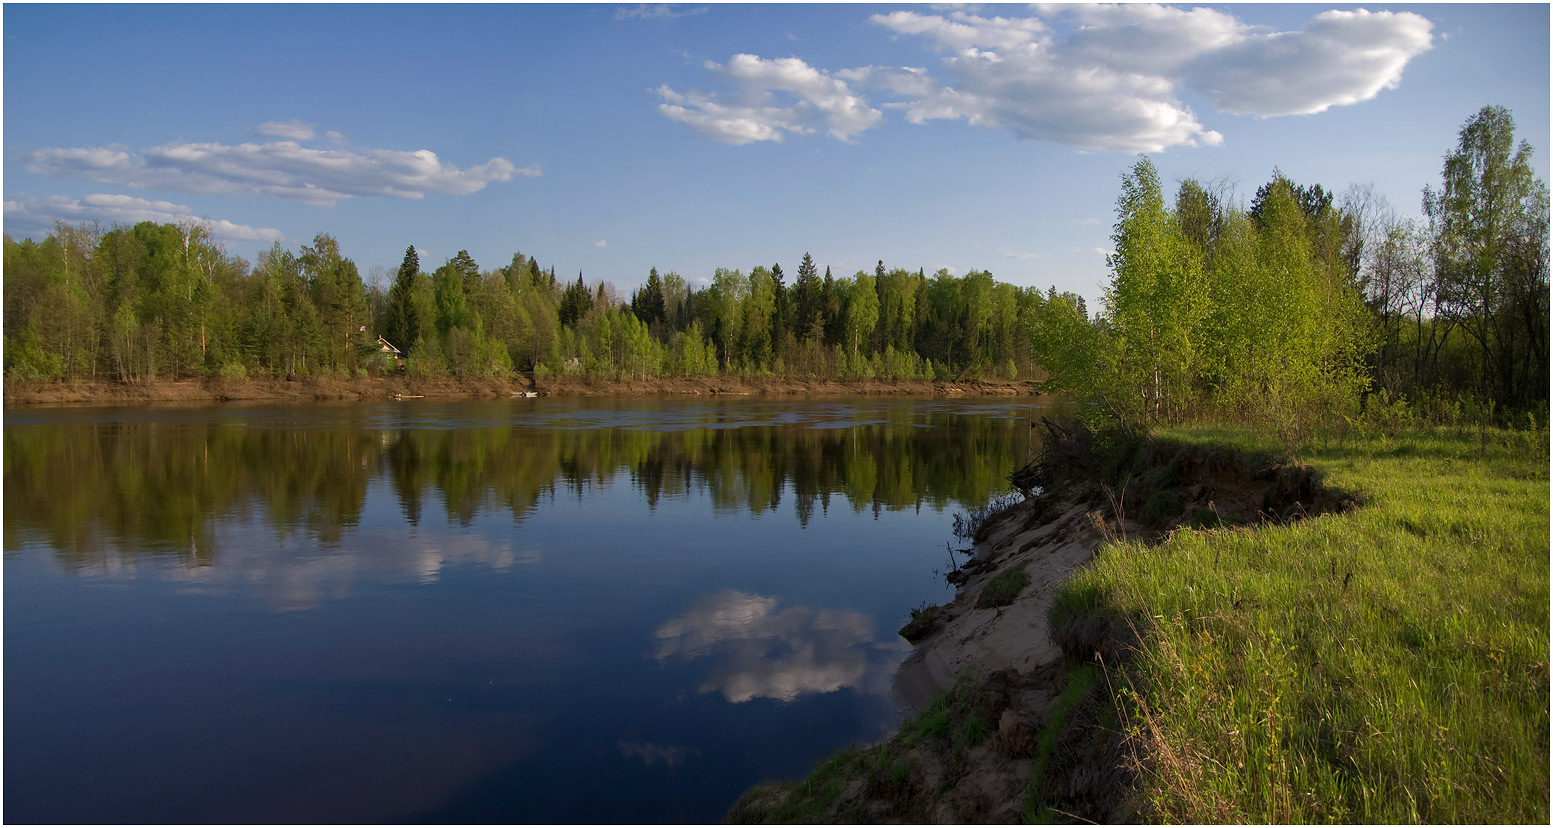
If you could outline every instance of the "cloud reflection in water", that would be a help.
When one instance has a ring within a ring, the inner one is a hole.
[[[435,583],[448,568],[475,565],[501,574],[516,565],[539,563],[540,549],[516,547],[511,540],[492,540],[470,534],[447,534],[408,536],[397,532],[364,531],[350,537],[347,542],[333,549],[272,547],[252,541],[225,543],[218,561],[205,566],[109,567],[98,570],[109,577],[138,577],[149,571],[167,579],[183,583],[188,591],[214,592],[240,586],[254,590],[278,611],[309,610],[329,600],[345,600],[357,584]]]
[[[661,625],[656,632],[656,660],[716,658],[720,663],[697,689],[702,693],[719,692],[731,703],[743,703],[759,697],[791,702],[806,693],[828,693],[850,687],[867,694],[887,694],[890,672],[909,648],[898,640],[884,643],[874,640],[874,619],[864,613],[840,610],[816,610],[806,606],[781,607],[777,598],[724,589],[696,600],[685,612]]]

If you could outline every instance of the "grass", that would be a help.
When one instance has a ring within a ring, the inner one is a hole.
[[[980,542],[985,540],[988,530],[996,523],[996,519],[1011,507],[1017,505],[1025,500],[1024,495],[1018,492],[1007,492],[993,498],[986,506],[968,508],[964,513],[956,513],[953,518],[953,532],[956,537],[964,541]]]
[[[1021,821],[1026,824],[1048,824],[1060,821],[1061,814],[1055,811],[1046,796],[1047,773],[1056,760],[1058,740],[1079,704],[1089,697],[1102,683],[1101,671],[1092,664],[1078,664],[1067,672],[1063,689],[1046,712],[1038,738],[1031,768],[1031,783],[1026,792],[1026,799]]]
[[[939,696],[927,710],[905,721],[892,739],[869,747],[848,747],[838,752],[798,782],[766,782],[747,790],[724,819],[730,823],[799,824],[875,822],[882,814],[863,814],[853,802],[836,803],[849,790],[894,802],[892,811],[884,816],[894,821],[915,816],[912,805],[938,792],[915,790],[915,751],[924,748],[957,764],[968,750],[990,738],[993,728],[976,710],[982,684],[978,673],[968,670],[958,675],[954,687]],[[955,780],[951,778],[942,783],[952,787]]]
[[[1029,583],[1030,577],[1023,565],[1009,567],[996,575],[983,590],[976,604],[977,609],[998,608],[1005,607],[1012,603]]]
[[[911,609],[909,622],[898,630],[898,634],[907,641],[914,644],[924,639],[938,628],[943,612],[943,608],[937,605],[925,604],[922,607]]]
[[[1144,644],[1126,663],[1103,665],[1119,719],[1130,738],[1147,821],[1206,823],[1547,823],[1549,816],[1549,493],[1547,432],[1419,430],[1396,435],[1349,435],[1306,448],[1304,460],[1324,474],[1327,485],[1362,494],[1364,508],[1287,525],[1177,532],[1156,547],[1130,541],[1109,546],[1057,594],[1053,627],[1102,615],[1134,628]],[[1200,429],[1170,431],[1165,438],[1259,453],[1271,448],[1242,433]]]

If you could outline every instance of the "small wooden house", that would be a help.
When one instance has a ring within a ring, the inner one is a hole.
[[[386,367],[392,368],[396,368],[402,365],[404,361],[402,352],[381,336],[376,339],[379,346],[379,351],[383,356]]]

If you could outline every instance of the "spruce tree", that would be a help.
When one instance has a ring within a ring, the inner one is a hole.
[[[646,285],[632,297],[632,310],[641,321],[651,327],[655,323],[662,323],[665,318],[665,305],[661,279],[655,267],[652,267]]]
[[[794,324],[795,335],[801,340],[821,330],[824,324],[823,303],[823,290],[810,255],[806,252],[803,258],[795,285],[797,317]]]
[[[420,320],[414,303],[411,299],[415,279],[419,272],[418,254],[412,244],[407,250],[394,284],[390,289],[384,323],[383,337],[407,356],[412,345],[419,336]]]
[[[773,359],[784,356],[783,340],[791,325],[791,314],[789,298],[782,271],[779,264],[773,264],[771,277],[774,297],[774,302],[770,327],[770,335],[772,343]]]

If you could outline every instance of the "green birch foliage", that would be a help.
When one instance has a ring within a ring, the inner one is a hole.
[[[1097,367],[1100,359],[1101,329],[1090,323],[1080,308],[1079,297],[1071,293],[1058,294],[1053,287],[1046,297],[1036,299],[1029,313],[1029,332],[1033,360],[1045,370],[1047,376],[1041,387],[1044,394],[1091,394],[1098,386]]]
[[[878,321],[879,315],[879,304],[875,276],[859,270],[851,287],[847,293],[845,337],[854,358],[859,355],[861,346],[866,344]]]
[[[1114,277],[1105,295],[1109,339],[1107,347],[1108,403],[1130,422],[1178,422],[1192,404],[1193,382],[1199,368],[1200,334],[1207,307],[1201,260],[1165,205],[1156,167],[1144,156],[1124,179],[1113,240],[1115,249],[1106,259]]]
[[[1535,178],[1530,163],[1532,148],[1526,141],[1514,142],[1514,119],[1505,107],[1487,106],[1461,128],[1457,149],[1445,158],[1442,190],[1425,189],[1424,209],[1436,229],[1433,244],[1441,313],[1469,335],[1479,358],[1475,392],[1483,399],[1517,407],[1529,407],[1539,398],[1546,405],[1548,366],[1548,204],[1546,184]]]

